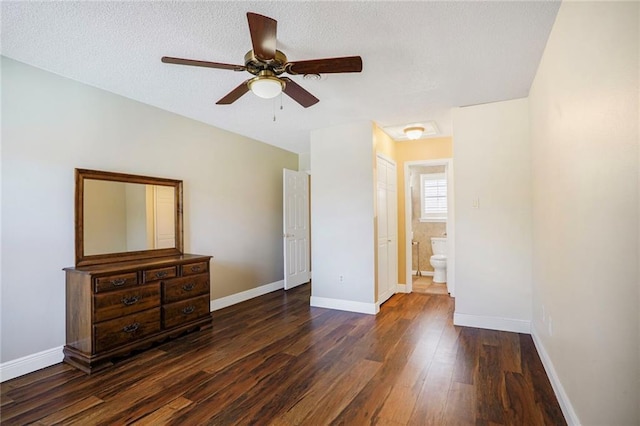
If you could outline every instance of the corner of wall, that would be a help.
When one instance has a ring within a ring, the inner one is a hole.
[[[569,425],[579,425],[581,424],[577,415],[563,386],[551,360],[534,325],[532,323],[531,330],[531,335],[535,346],[559,403],[565,419]]]
[[[304,171],[308,173],[310,173],[311,169],[311,156],[309,152],[305,153],[302,153],[298,154],[298,171]]]
[[[525,320],[488,316],[468,314],[458,312],[454,312],[454,317],[453,321],[454,325],[493,330],[519,333],[530,334],[531,330],[531,321]]]

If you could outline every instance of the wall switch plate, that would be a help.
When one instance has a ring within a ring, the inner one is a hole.
[[[480,207],[480,205],[479,198],[474,198],[472,201],[472,208],[477,209],[481,208]]]

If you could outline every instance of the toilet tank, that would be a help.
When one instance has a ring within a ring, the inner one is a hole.
[[[432,237],[431,240],[432,251],[434,255],[438,254],[442,255],[446,255],[447,253],[447,238],[441,237]]]

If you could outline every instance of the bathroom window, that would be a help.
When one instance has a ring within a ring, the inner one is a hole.
[[[447,215],[447,182],[445,173],[434,173],[430,174],[420,174],[421,200],[421,222],[442,222],[446,221]]]

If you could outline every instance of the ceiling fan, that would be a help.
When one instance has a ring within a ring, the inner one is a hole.
[[[237,65],[164,56],[162,62],[175,64],[196,66],[239,71],[247,71],[254,76],[241,84],[217,102],[218,105],[227,105],[233,103],[250,90],[259,97],[266,98],[272,98],[283,92],[301,105],[306,108],[315,104],[320,100],[289,78],[280,75],[284,73],[291,75],[318,75],[328,73],[349,73],[362,71],[362,60],[360,56],[341,57],[289,62],[284,53],[276,49],[277,43],[277,21],[271,18],[248,11],[247,16],[253,49],[246,53],[244,59],[244,65]]]

